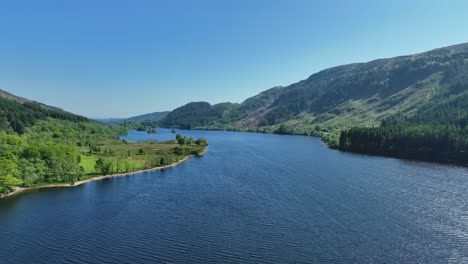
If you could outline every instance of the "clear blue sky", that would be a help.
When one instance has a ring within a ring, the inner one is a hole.
[[[332,66],[424,51],[453,44],[468,42],[468,1],[397,0],[383,1],[246,0],[140,1],[95,0],[89,1],[16,0],[0,2],[0,88],[22,96],[91,117],[125,117],[156,111],[169,110],[191,101],[206,101],[213,103],[228,101],[241,102],[248,97],[273,86],[287,85],[306,78],[313,73]]]

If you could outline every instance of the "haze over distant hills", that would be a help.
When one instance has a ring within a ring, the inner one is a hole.
[[[118,124],[124,122],[132,122],[141,123],[156,124],[164,118],[165,118],[170,111],[164,111],[160,112],[155,112],[147,114],[140,115],[128,118],[93,118],[94,120],[109,124]]]

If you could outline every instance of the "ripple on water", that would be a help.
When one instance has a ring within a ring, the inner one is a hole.
[[[207,138],[210,143],[209,150],[204,157],[189,160],[175,168],[94,182],[75,188],[38,191],[0,201],[0,258],[3,263],[261,263],[457,263],[468,262],[468,170],[464,168],[402,161],[396,159],[350,154],[327,149],[315,138],[226,132],[183,131],[187,136]],[[167,130],[159,130],[155,136],[131,131],[128,140],[144,140],[150,137],[169,139],[174,136]]]

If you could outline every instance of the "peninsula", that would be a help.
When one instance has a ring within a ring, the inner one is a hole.
[[[133,128],[132,124],[118,125],[107,125],[49,106],[18,97],[0,90],[0,197],[4,197],[11,193],[16,193],[33,188],[67,187],[80,185],[89,181],[120,175],[126,175],[141,171],[162,168],[175,165],[194,155],[201,155],[205,150],[208,143],[203,137],[196,140],[177,134],[174,140],[163,142],[154,141],[138,142],[128,142],[124,140],[120,140],[120,136],[126,134],[128,130]]]

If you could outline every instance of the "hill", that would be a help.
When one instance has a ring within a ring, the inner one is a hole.
[[[127,119],[123,118],[91,118],[94,120],[101,123],[108,124],[118,124],[125,121]]]
[[[193,102],[185,105],[174,110],[167,115],[162,121],[161,125],[168,127],[178,127],[186,129],[201,127],[205,127],[209,125],[213,122],[217,120],[221,119],[222,115],[212,106],[206,102]]]
[[[69,113],[57,108],[45,107],[44,105],[3,92],[1,97],[0,95],[0,130],[7,131],[13,131],[19,134],[23,134],[25,132],[25,128],[32,126],[39,120],[45,120],[48,118],[78,122],[88,122],[87,118]]]
[[[414,115],[424,105],[439,101],[448,96],[456,95],[464,91],[466,87],[455,88],[461,76],[468,74],[465,62],[468,53],[468,45],[464,44],[435,50],[420,54],[372,61],[367,63],[363,63],[340,66],[322,71],[311,76],[307,79],[287,87],[281,95],[268,107],[264,110],[265,118],[258,120],[260,125],[274,125],[286,122],[294,129],[300,130],[301,126],[318,125],[334,128],[345,128],[349,126],[366,126],[379,125],[382,120],[391,115],[397,114]]]
[[[19,103],[33,103],[41,106],[46,108],[50,110],[59,111],[65,111],[57,107],[51,106],[41,103],[34,101],[21,97],[15,95],[1,89],[0,90],[0,98],[3,98],[15,101]]]
[[[157,122],[161,120],[169,114],[169,111],[165,111],[163,112],[157,112],[141,115],[132,117],[125,119],[125,121],[134,122]]]
[[[127,132],[127,127],[123,126],[109,125],[89,120],[84,117],[72,114],[55,107],[47,107],[42,104],[2,91],[0,98],[0,197],[13,191],[17,187],[24,187],[54,186],[60,183],[71,184],[92,178],[97,175],[102,175],[132,172],[138,170],[166,166],[174,163],[190,155],[197,155],[203,151],[206,145],[206,141],[202,139],[197,140],[181,137],[180,142],[175,140],[161,143],[153,142],[141,142],[137,143],[122,141],[118,137]]]
[[[127,118],[95,118],[96,121],[107,124],[114,124],[135,123],[141,123],[146,125],[147,126],[156,127],[160,125],[160,121],[166,117],[169,112],[170,111],[164,111],[162,112],[155,112],[147,114],[140,115]]]
[[[460,84],[460,78],[468,74],[466,63],[468,44],[461,44],[414,55],[375,60],[367,63],[358,63],[339,66],[321,71],[303,80],[285,87],[274,87],[248,99],[240,104],[232,104],[227,108],[211,106],[207,103],[200,105],[203,109],[196,113],[197,120],[190,127],[203,128],[274,131],[282,125],[292,134],[314,134],[316,130],[328,132],[353,126],[378,126],[382,120],[395,114],[414,115],[424,106],[464,92],[467,87]],[[181,126],[194,118],[195,113],[178,108],[163,121],[162,125]],[[189,107],[198,108],[195,103]]]
[[[15,101],[19,103],[23,103],[27,102],[32,103],[34,102],[27,99],[14,95],[8,92],[1,89],[0,90],[0,97],[4,97],[3,98]]]

